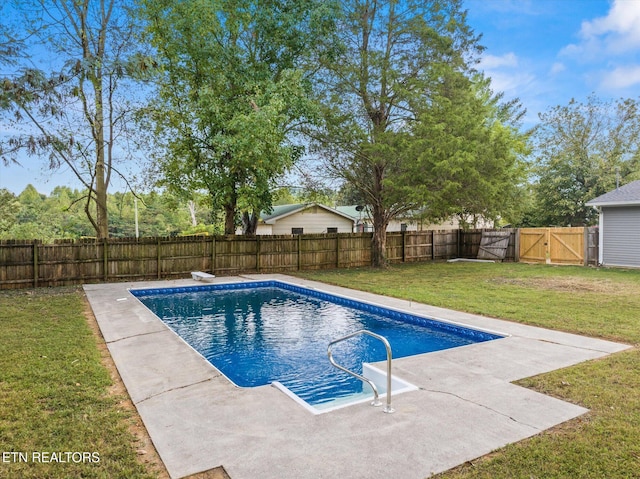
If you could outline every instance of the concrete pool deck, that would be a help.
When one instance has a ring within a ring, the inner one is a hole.
[[[510,335],[503,339],[393,360],[393,374],[420,388],[393,397],[393,415],[363,403],[319,415],[311,414],[275,387],[237,388],[130,294],[129,289],[185,286],[203,284],[191,279],[165,281],[85,285],[84,289],[116,367],[172,479],[223,466],[232,479],[383,478],[423,479],[584,414],[587,409],[511,384],[515,380],[562,368],[627,349],[626,345],[499,320],[366,293],[287,276],[270,274],[214,278],[213,283],[275,279],[404,311]]]

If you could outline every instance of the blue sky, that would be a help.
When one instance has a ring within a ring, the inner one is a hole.
[[[486,48],[480,66],[491,79],[494,91],[503,91],[506,98],[519,98],[527,110],[526,125],[531,127],[538,122],[538,113],[546,111],[554,106],[567,104],[571,98],[583,100],[592,93],[601,99],[636,98],[640,97],[640,0],[464,0],[468,13],[468,21],[476,33],[483,33],[481,42]]]
[[[503,91],[507,99],[519,98],[527,111],[523,126],[530,127],[538,122],[538,114],[554,106],[567,104],[571,98],[583,100],[591,93],[602,99],[640,98],[640,0],[464,0],[469,23],[476,33],[482,34],[481,43],[486,47],[480,67],[491,78],[494,91]],[[19,193],[30,182],[41,192],[48,194],[57,185],[79,186],[68,171],[52,172],[44,168],[45,160],[32,159],[23,161],[22,167],[12,166],[8,168],[0,165],[0,187]],[[112,186],[112,191],[121,187],[117,184]]]

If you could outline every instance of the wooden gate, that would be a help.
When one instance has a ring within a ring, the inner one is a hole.
[[[563,228],[520,228],[520,241],[519,256],[521,262],[557,264],[568,264],[581,265],[585,264],[584,251],[584,245],[585,227],[565,227]]]
[[[482,231],[481,241],[477,257],[478,259],[495,260],[504,260],[509,243],[511,232],[509,229],[504,231]]]

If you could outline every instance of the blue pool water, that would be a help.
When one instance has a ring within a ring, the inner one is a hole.
[[[393,351],[393,359],[495,339],[500,336],[387,309],[276,281],[261,282],[208,285],[179,288],[132,290],[132,294],[235,384],[242,387],[261,386],[277,380],[308,403],[314,405],[361,392],[364,383],[329,365],[327,347],[331,341],[360,329],[367,329],[387,338]],[[333,346],[333,355],[337,362],[356,372],[362,373],[362,363],[386,360],[386,350],[380,341],[364,334]]]

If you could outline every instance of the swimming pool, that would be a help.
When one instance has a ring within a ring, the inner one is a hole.
[[[501,338],[499,335],[401,312],[278,281],[259,281],[174,288],[130,290],[137,298],[232,382],[241,387],[253,387],[279,382],[304,401],[316,407],[358,394],[371,394],[367,385],[331,366],[326,355],[329,342],[360,329],[366,329],[385,337],[392,347],[393,359]],[[359,336],[334,346],[333,355],[339,363],[358,373],[364,372],[362,364],[386,360],[386,351],[380,342],[368,336]]]

